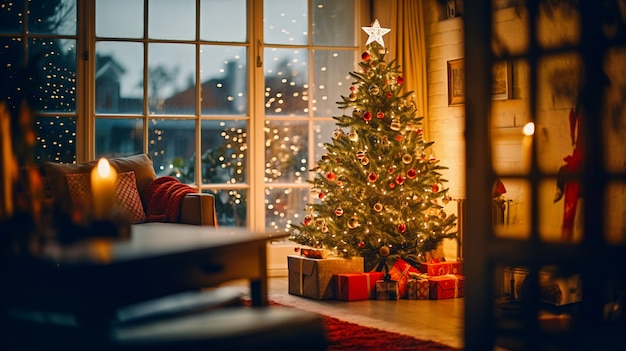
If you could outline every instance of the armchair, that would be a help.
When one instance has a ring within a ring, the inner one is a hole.
[[[118,183],[116,191],[116,203],[115,207],[120,214],[128,216],[133,225],[139,225],[155,217],[146,216],[150,199],[143,196],[147,187],[158,178],[154,170],[152,160],[149,154],[138,154],[130,156],[108,159],[109,163],[118,173]],[[77,210],[84,210],[89,206],[88,199],[90,195],[89,189],[89,174],[98,161],[93,161],[77,164],[63,164],[51,162],[45,162],[42,167],[47,201],[51,201],[55,209],[65,214],[70,214]],[[168,220],[184,224],[211,226],[217,226],[217,219],[215,209],[215,200],[214,195],[187,190],[182,196],[179,208],[179,215],[176,220]]]

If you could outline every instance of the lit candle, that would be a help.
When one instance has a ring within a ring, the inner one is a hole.
[[[91,185],[94,203],[94,216],[96,220],[102,220],[107,218],[110,216],[114,201],[117,176],[115,169],[111,167],[109,163],[105,158],[101,158],[98,162],[96,168],[95,166],[91,173]]]
[[[533,122],[528,122],[523,128],[523,133],[524,135],[522,144],[523,150],[522,149],[523,155],[523,169],[529,172],[531,168],[532,156],[532,149],[533,137],[535,130],[535,126]]]

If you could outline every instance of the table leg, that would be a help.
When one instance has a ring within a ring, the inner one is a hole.
[[[268,305],[268,294],[267,271],[267,248],[266,243],[262,243],[264,244],[259,245],[257,250],[258,260],[258,273],[259,279],[250,279],[251,298],[253,306],[264,306]]]

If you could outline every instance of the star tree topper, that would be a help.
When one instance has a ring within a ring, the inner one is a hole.
[[[366,44],[367,45],[374,41],[378,42],[380,45],[384,47],[384,42],[382,36],[390,32],[390,29],[386,28],[381,28],[379,23],[377,19],[373,23],[372,27],[362,27],[362,28],[369,36],[367,41]]]

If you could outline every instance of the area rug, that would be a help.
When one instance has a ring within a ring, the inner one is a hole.
[[[433,350],[442,351],[460,351],[461,349],[453,347],[430,340],[424,340],[401,334],[370,327],[363,326],[321,314],[326,327],[329,344],[327,351],[429,351]],[[296,308],[271,301],[269,306],[278,306],[288,308]],[[244,300],[244,304],[249,305],[249,301]]]

